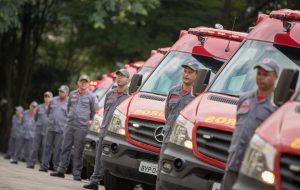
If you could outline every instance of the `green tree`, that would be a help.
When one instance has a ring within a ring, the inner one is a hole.
[[[123,15],[116,17],[115,21],[128,21],[125,16],[129,13],[147,15],[147,9],[156,7],[155,0],[149,1],[135,0],[137,1],[115,0],[108,1],[100,0],[89,1],[73,0],[0,0],[0,69],[1,80],[0,85],[1,89],[0,93],[1,105],[1,138],[1,145],[5,145],[9,133],[10,119],[13,111],[13,107],[18,104],[24,105],[41,94],[43,90],[48,90],[49,86],[59,82],[67,83],[73,77],[74,73],[79,71],[86,64],[90,61],[90,55],[91,51],[74,42],[80,42],[81,34],[80,30],[87,30],[96,26],[105,26],[104,19],[108,19],[111,15]],[[86,10],[82,10],[82,6],[89,8]],[[83,27],[81,21],[86,23]],[[70,6],[75,9],[69,10]]]
[[[60,84],[72,84],[71,82],[76,80],[81,71],[97,77],[104,73],[115,70],[118,63],[124,64],[133,61],[144,60],[148,57],[151,50],[160,47],[170,46],[177,40],[180,31],[191,27],[204,26],[213,27],[215,23],[222,23],[226,29],[231,29],[235,19],[237,21],[233,30],[242,31],[247,31],[248,27],[254,24],[258,13],[268,13],[272,10],[281,8],[300,9],[300,1],[295,0],[183,0],[0,0],[0,89],[0,127],[1,145],[5,145],[9,132],[10,120],[14,106],[20,104],[25,106],[32,100],[39,100],[44,91],[49,90],[55,92]]]

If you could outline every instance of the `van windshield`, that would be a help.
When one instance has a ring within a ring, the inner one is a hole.
[[[93,93],[99,101],[101,98],[102,98],[109,88],[100,88],[102,87],[95,89],[93,92]]]
[[[149,78],[148,77],[154,69],[150,67],[142,67],[137,74],[141,74],[143,76],[142,83],[146,80],[145,79]]]
[[[109,88],[97,88],[97,89],[93,91],[93,93],[96,97],[98,102],[96,105],[96,109],[98,109],[104,106],[105,94],[112,88],[113,84],[113,82]]]
[[[261,62],[265,58],[271,58],[277,61],[281,72],[283,68],[287,68],[296,69],[300,70],[300,48],[296,48],[292,47],[279,45],[266,42],[248,40],[245,42],[228,63],[217,78],[210,87],[209,91],[212,92],[230,95],[233,96],[239,96],[245,92],[250,91],[257,89],[256,82],[256,71],[253,69],[255,65]],[[299,87],[299,81],[298,84]]]
[[[224,61],[217,60],[209,57],[205,57],[188,53],[173,51],[171,51],[162,61],[159,65],[153,72],[141,88],[140,91],[153,93],[163,95],[167,95],[171,88],[175,86],[180,85],[182,81],[182,76],[183,68],[180,66],[183,64],[191,61],[195,61],[199,63],[201,69],[211,70],[211,79],[213,78],[218,70],[222,65]]]
[[[99,109],[104,106],[105,102],[105,96],[104,96],[99,100],[97,101],[99,101],[96,105],[96,109]]]

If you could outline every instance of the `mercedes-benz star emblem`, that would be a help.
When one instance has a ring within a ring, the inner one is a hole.
[[[162,143],[164,138],[164,133],[163,128],[165,127],[162,126],[160,127],[158,127],[154,132],[154,137],[157,142]]]

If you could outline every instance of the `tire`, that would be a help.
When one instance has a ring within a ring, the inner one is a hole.
[[[156,186],[155,188],[155,185],[142,184],[142,189],[145,190],[155,190]]]
[[[112,175],[107,171],[105,171],[104,180],[104,182],[105,190],[133,190],[135,186],[135,183],[129,180],[123,179],[124,178],[119,178],[113,175]]]

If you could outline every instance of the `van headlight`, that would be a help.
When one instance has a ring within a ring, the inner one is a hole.
[[[181,115],[179,115],[171,132],[170,140],[169,140],[170,142],[189,149],[193,149],[192,136],[192,130],[194,126],[194,124],[190,121],[186,119]]]
[[[102,115],[98,114],[97,113],[94,117],[94,118],[90,127],[90,130],[94,131],[99,133],[101,124],[102,124],[103,119]]]
[[[113,116],[108,128],[108,131],[118,134],[123,135],[125,135],[125,126],[126,116],[118,110],[116,109],[113,114]]]
[[[263,182],[270,185],[273,185],[275,181],[274,168],[274,162],[276,154],[276,149],[270,144],[257,135],[255,134],[251,140],[248,148],[245,155],[240,172],[244,174],[245,175]]]

